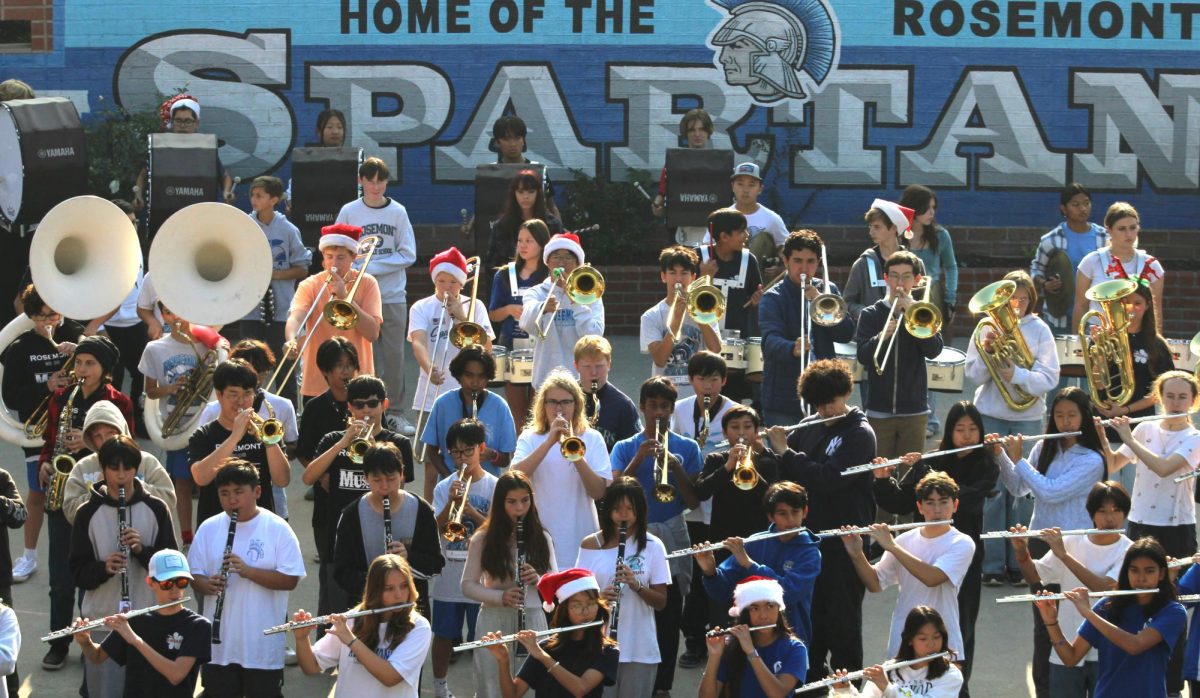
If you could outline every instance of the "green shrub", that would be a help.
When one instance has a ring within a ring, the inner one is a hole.
[[[597,265],[622,265],[655,264],[660,250],[666,243],[666,233],[660,221],[651,215],[649,202],[633,185],[637,181],[649,194],[657,190],[657,178],[643,170],[633,170],[628,182],[613,182],[591,176],[581,170],[572,169],[573,180],[565,186],[566,200],[561,209],[564,227],[569,230],[577,230],[596,224],[599,230],[584,233],[581,238],[588,262]]]

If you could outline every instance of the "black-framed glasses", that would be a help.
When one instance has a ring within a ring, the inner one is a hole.
[[[349,402],[350,406],[357,410],[378,408],[382,401],[380,398],[369,398],[371,399],[353,400]]]
[[[190,585],[190,580],[186,577],[177,577],[166,580],[155,580],[155,581],[161,591],[167,591],[173,588],[185,589]]]
[[[574,398],[567,398],[569,399],[559,400],[547,399],[544,401],[547,406],[554,408],[571,406],[575,404]]]
[[[173,118],[172,123],[177,126],[192,126],[197,124],[199,120],[188,118]]]

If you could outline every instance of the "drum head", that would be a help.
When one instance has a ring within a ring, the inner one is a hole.
[[[20,148],[20,137],[10,109],[0,109],[0,215],[10,221],[16,220],[20,212],[24,183],[24,171]]]

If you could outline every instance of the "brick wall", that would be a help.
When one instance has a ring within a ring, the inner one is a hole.
[[[0,20],[27,20],[31,22],[31,50],[37,52],[51,51],[53,47],[53,0],[3,0],[0,4]]]

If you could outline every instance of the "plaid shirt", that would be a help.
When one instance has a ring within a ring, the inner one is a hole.
[[[1041,237],[1030,270],[1030,275],[1035,278],[1040,277],[1046,279],[1046,267],[1051,253],[1056,249],[1060,249],[1066,252],[1068,248],[1066,225],[1064,221]],[[1055,316],[1050,314],[1048,308],[1043,307],[1041,316],[1051,327],[1056,335],[1062,333],[1071,333],[1071,303],[1068,307],[1068,313],[1064,316]],[[1108,235],[1103,227],[1095,224],[1090,224],[1095,235],[1095,249],[1101,249],[1106,247],[1108,243]]]

